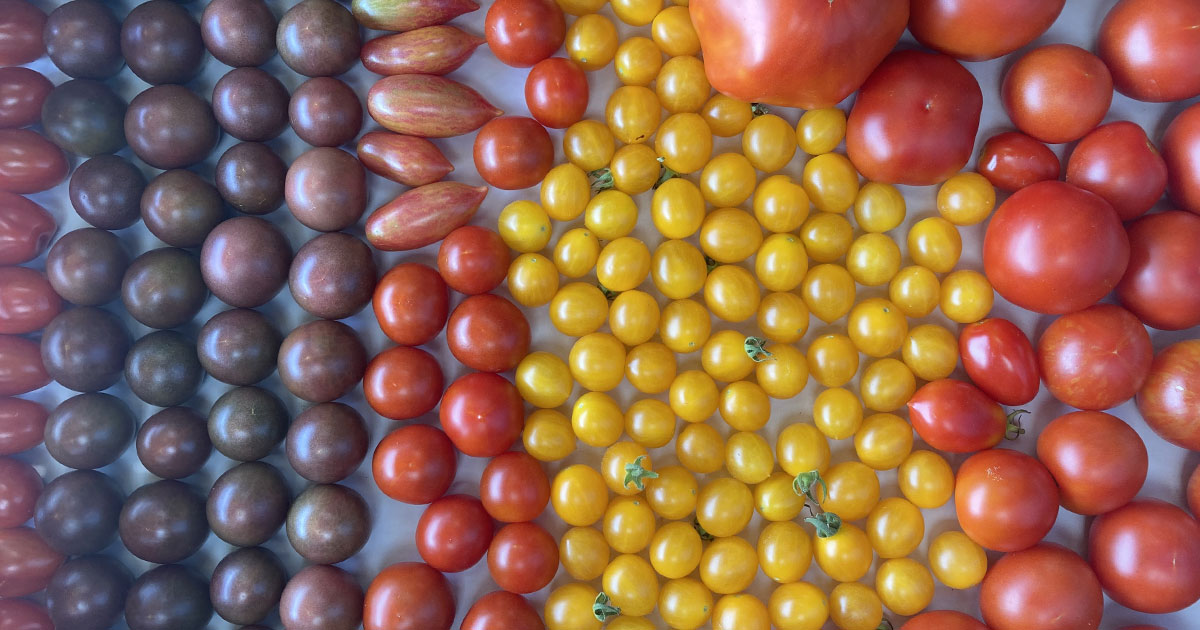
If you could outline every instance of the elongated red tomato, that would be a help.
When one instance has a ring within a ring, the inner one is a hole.
[[[1029,339],[1014,323],[1002,318],[989,318],[963,327],[960,333],[959,346],[960,355],[967,374],[979,389],[999,403],[1010,406],[1026,404],[1036,396],[1040,385],[1040,381],[1036,355]]]
[[[1015,191],[1040,181],[1058,179],[1061,169],[1058,157],[1043,143],[1025,134],[1010,130],[993,136],[986,141],[981,151],[977,164],[978,171],[996,187],[1010,191]]]
[[[1200,246],[1200,216],[1187,212],[1172,210],[1146,216],[1128,225],[1126,229],[1130,243],[1130,263],[1115,291],[1123,305],[1149,326],[1164,330],[1180,330],[1200,324]]]
[[[1134,429],[1117,417],[1099,411],[1076,411],[1056,418],[1043,428],[1037,439],[1037,456],[1050,472],[1059,487],[1061,504],[1069,510],[1084,515],[1100,514],[1120,507],[1133,499],[1144,483],[1148,468],[1148,454],[1143,441]]]
[[[989,630],[983,623],[961,612],[945,610],[927,611],[910,618],[899,630]]]
[[[1098,410],[1111,408],[1133,397],[1145,382],[1153,360],[1153,350],[1150,338],[1141,322],[1126,309],[1110,304],[1098,304],[1083,310],[1062,316],[1048,327],[1038,342],[1038,361],[1046,386],[1057,399],[1079,409]]]
[[[1150,209],[1165,193],[1167,182],[1167,167],[1157,149],[1140,126],[1128,121],[1117,121],[1099,126],[1082,138],[1072,151],[1067,162],[1066,181],[1098,195],[1110,203],[1123,221],[1135,219]]]
[[[1047,469],[1033,457],[1010,449],[994,448],[974,454],[961,465],[956,476],[954,498],[957,515],[963,531],[975,542],[988,549],[1007,552],[1025,549],[1039,542],[1053,527],[1058,512],[1059,494],[1053,478]]]
[[[1159,614],[1180,610],[1200,600],[1200,524],[1178,506],[1156,500],[1135,500],[1118,509],[1098,517],[1092,523],[1088,538],[1088,558],[1101,583],[1111,598],[1125,607],[1141,612]]]
[[[997,58],[1025,46],[1047,30],[1063,9],[1066,0],[1010,0],[1001,4],[990,0],[912,0],[909,30],[920,43],[932,49],[966,61],[980,61]]]
[[[1085,561],[1072,551],[1056,544],[1043,543],[1022,551],[1007,554],[994,564],[983,580],[980,592],[980,607],[984,620],[992,630],[1095,630],[1099,625],[1103,611],[1103,594],[1096,576]]]
[[[924,441],[938,450],[959,453],[975,452],[995,447],[1012,427],[1002,407],[975,386],[967,382],[950,379],[941,379],[926,384],[919,389],[907,403],[911,424]]]

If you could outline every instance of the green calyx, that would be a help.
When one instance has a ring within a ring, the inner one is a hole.
[[[619,295],[619,292],[612,291],[603,285],[598,283],[597,286],[606,299],[611,302],[613,300]]]
[[[1011,412],[1006,418],[1006,424],[1005,439],[1010,440],[1015,440],[1027,431],[1020,425],[1020,420],[1021,416],[1030,413],[1026,409],[1019,409]]]
[[[592,181],[591,186],[593,192],[600,192],[614,187],[615,183],[613,175],[609,167],[605,167],[592,171],[588,175]]]
[[[774,354],[764,348],[768,340],[764,338],[749,336],[744,340],[744,350],[749,357],[756,363],[763,362],[774,358]]]
[[[697,532],[700,536],[701,540],[706,541],[710,541],[714,540],[714,536],[708,533],[699,523],[697,519],[693,519],[693,527]]]
[[[628,463],[624,466],[625,476],[623,481],[623,485],[628,488],[631,484],[639,490],[644,490],[644,480],[657,478],[659,474],[644,467],[642,463],[646,456],[637,456],[633,462]]]
[[[819,505],[828,495],[828,486],[818,470],[813,470],[808,472],[800,473],[794,480],[792,486],[796,495],[805,497],[810,501]],[[821,490],[821,498],[817,498],[815,490],[819,487]]]
[[[679,176],[679,174],[665,165],[665,158],[658,156],[657,161],[662,165],[659,178],[653,186],[653,189],[657,189],[668,180]]]
[[[612,604],[608,595],[601,591],[597,596],[593,604],[592,610],[594,618],[603,623],[613,617],[620,615],[621,609]]]
[[[765,104],[761,103],[751,103],[751,111],[753,116],[758,117],[770,113],[769,108]]]
[[[805,522],[812,524],[816,530],[818,538],[829,538],[839,532],[843,521],[835,514],[831,512],[823,512],[812,517],[806,518]]]
[[[876,629],[877,630],[893,630],[894,628],[891,622],[886,618],[884,618]]]

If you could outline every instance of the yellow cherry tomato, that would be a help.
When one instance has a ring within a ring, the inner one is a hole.
[[[964,269],[952,272],[943,279],[941,286],[940,307],[944,315],[951,320],[963,324],[973,323],[985,318],[990,313],[994,300],[994,291],[986,277],[977,271]]]
[[[793,232],[805,222],[809,214],[810,201],[802,186],[788,175],[780,174],[765,178],[754,191],[753,207],[755,216],[764,229],[776,233]]]
[[[635,496],[619,496],[610,501],[602,521],[602,532],[609,546],[618,553],[637,553],[648,546],[654,534],[656,526],[655,515],[647,505],[644,498]]]
[[[521,360],[515,371],[515,383],[524,400],[536,407],[545,408],[555,408],[565,403],[573,390],[574,384],[567,364],[555,354],[541,351],[537,351],[529,354]]]
[[[653,223],[660,234],[669,239],[682,239],[690,236],[699,230],[705,218],[705,204],[702,192],[695,184],[685,178],[672,178],[665,182],[655,190],[651,202],[651,215]]]
[[[655,394],[667,391],[677,372],[677,365],[675,354],[660,342],[646,342],[630,349],[626,356],[625,377],[638,391],[648,394]]]
[[[597,12],[606,4],[607,0],[555,0],[562,9],[568,15],[579,16]]]
[[[929,570],[915,560],[908,558],[892,558],[883,562],[878,569],[876,575],[876,591],[882,602],[887,608],[898,615],[907,616],[915,615],[925,609],[931,603],[934,593],[934,582]]]
[[[817,587],[807,582],[793,582],[779,585],[772,592],[768,600],[768,605],[772,626],[777,630],[820,630],[829,616],[827,596]]]
[[[700,247],[707,256],[720,263],[736,263],[747,259],[758,251],[763,239],[760,227],[752,215],[738,208],[721,208],[708,213],[701,224],[700,233]]]
[[[623,85],[638,86],[648,86],[654,81],[662,65],[662,53],[660,49],[650,38],[638,36],[625,39],[618,47],[615,54],[614,63],[617,76]]]
[[[658,574],[670,580],[684,578],[693,572],[700,564],[704,549],[702,541],[698,533],[690,523],[679,521],[664,524],[654,533],[650,542],[649,561]]]
[[[906,205],[903,195],[893,185],[877,182],[867,182],[860,189],[854,203],[854,216],[859,227],[866,232],[880,233],[890,231],[902,223],[906,214]]]
[[[557,587],[547,597],[544,609],[544,617],[547,630],[601,630],[603,624],[592,616],[592,607],[597,595],[596,589],[586,583],[574,582]]]
[[[584,211],[591,196],[590,183],[586,172],[574,164],[568,163],[558,165],[551,169],[543,179],[540,190],[541,205],[549,217],[557,221],[571,221],[579,217]]]
[[[643,144],[628,144],[617,149],[612,158],[608,173],[613,187],[630,195],[636,195],[650,190],[660,177],[661,165],[653,148]]]
[[[656,630],[655,623],[644,617],[621,615],[609,620],[605,626],[605,630]]]
[[[714,603],[711,591],[698,580],[686,577],[665,582],[659,592],[658,611],[664,622],[674,630],[695,630],[706,623],[711,616]]]
[[[866,233],[855,239],[851,244],[847,253],[846,268],[857,283],[866,286],[878,286],[886,284],[893,279],[900,270],[902,255],[899,247],[888,235],[877,233]]]
[[[742,538],[735,536],[717,538],[709,543],[703,552],[699,568],[700,579],[712,592],[720,594],[738,593],[749,587],[758,570],[757,555],[755,548]]]
[[[843,522],[837,533],[827,537],[816,537],[814,543],[814,556],[820,569],[833,580],[841,582],[854,582],[866,575],[874,559],[874,553],[868,538],[863,530],[850,523]]]
[[[916,380],[914,374],[905,363],[897,359],[888,357],[874,361],[867,366],[860,379],[860,396],[866,408],[881,412],[889,412],[904,407],[916,391]]]
[[[897,477],[898,484],[904,497],[919,507],[925,509],[933,509],[944,505],[952,496],[954,489],[954,473],[946,460],[934,451],[918,450],[912,452],[898,468]]]
[[[934,538],[930,544],[928,552],[928,564],[938,581],[953,589],[966,589],[974,587],[981,582],[988,569],[988,561],[984,549],[962,532],[951,530],[943,533]]]
[[[659,48],[669,56],[697,55],[701,50],[699,38],[691,20],[689,10],[684,6],[671,6],[662,10],[654,17],[651,27],[651,36]]]
[[[713,136],[707,124],[699,114],[687,112],[673,114],[663,121],[656,134],[654,144],[655,150],[663,160],[663,166],[677,173],[686,174],[700,171],[709,160],[712,154]]]
[[[813,403],[812,413],[815,426],[829,439],[839,440],[848,438],[854,435],[861,425],[863,418],[863,408],[857,397],[848,390],[839,387],[826,389],[818,394]]]
[[[916,550],[923,539],[925,529],[923,516],[919,508],[904,498],[890,497],[881,500],[871,512],[868,517],[865,529],[872,546],[879,557],[884,559],[904,557]]]
[[[597,280],[610,291],[621,292],[629,291],[640,285],[649,274],[651,259],[650,251],[642,241],[634,237],[624,236],[611,241],[602,248],[596,262],[596,270]]]
[[[646,481],[645,495],[651,509],[660,517],[670,520],[677,520],[686,518],[694,512],[698,494],[698,485],[694,475],[682,466],[667,466],[657,471],[659,476]]]
[[[752,109],[750,104],[719,93],[712,96],[701,109],[700,113],[705,119],[714,135],[720,137],[730,137],[741,134],[753,117]]]
[[[823,473],[828,469],[831,453],[827,438],[811,423],[795,423],[783,428],[776,440],[776,458],[781,468],[790,476],[794,478],[803,473],[813,471]]]
[[[849,461],[834,465],[823,475],[825,482],[823,489],[824,499],[820,503],[823,510],[837,514],[845,521],[855,521],[867,517],[878,502],[880,491],[879,481],[875,471],[861,462]]]
[[[775,233],[762,240],[755,259],[755,274],[763,287],[769,291],[780,292],[790,291],[800,284],[808,270],[808,259],[806,250],[800,238],[792,234]],[[753,233],[758,235],[758,229],[756,224]],[[735,212],[746,214],[739,210]]]
[[[922,324],[909,331],[902,350],[903,360],[917,377],[927,381],[933,381],[948,377],[956,367],[959,358],[958,341],[954,333],[942,326],[935,324]]]
[[[574,337],[581,337],[596,331],[606,320],[609,309],[609,304],[603,293],[594,285],[582,282],[573,282],[559,288],[550,302],[549,315],[552,323],[563,334]]]
[[[510,248],[523,253],[539,252],[548,244],[552,234],[552,228],[549,216],[541,206],[531,201],[519,200],[508,204],[501,212],[498,219],[498,231],[504,241]]]
[[[871,357],[883,357],[900,350],[908,331],[908,325],[904,314],[891,302],[882,298],[869,298],[855,305],[850,311],[847,322],[847,331],[850,338],[861,352]]]
[[[615,15],[623,22],[634,27],[643,26],[649,24],[662,8],[662,0],[610,0],[609,3]]]
[[[839,259],[847,253],[853,240],[853,227],[843,215],[826,212],[820,212],[809,217],[800,228],[800,235],[810,257],[815,261],[823,263],[830,263]]]
[[[767,608],[757,596],[746,594],[732,594],[723,596],[714,603],[712,618],[712,630],[770,630],[770,617]]]
[[[670,302],[663,308],[659,326],[659,334],[664,345],[674,352],[684,354],[700,350],[708,339],[711,331],[710,315],[704,306],[690,299],[682,299]]]
[[[803,526],[792,520],[782,520],[768,523],[760,532],[756,546],[758,562],[764,572],[769,578],[778,583],[791,583],[801,580],[812,563],[812,539]],[[789,479],[789,492],[791,491]]]
[[[719,397],[718,389],[712,377],[700,370],[688,370],[677,375],[669,389],[668,400],[673,411],[682,419],[690,423],[701,423],[708,419],[717,410]]]
[[[889,285],[889,299],[907,316],[913,318],[920,318],[930,314],[938,305],[940,298],[940,283],[933,271],[921,266],[916,265],[906,267],[900,270],[891,281]]]
[[[796,137],[799,148],[807,154],[815,156],[831,152],[841,143],[844,138],[846,130],[846,115],[842,110],[831,107],[806,111],[800,118],[796,128]]]
[[[707,263],[702,252],[689,242],[671,238],[659,244],[652,255],[650,275],[656,287],[667,298],[677,300],[690,297],[702,289],[708,273]]]
[[[624,418],[619,406],[610,396],[601,392],[586,392],[577,399],[572,408],[571,422],[572,430],[579,441],[591,446],[607,447],[619,440],[624,424]]]
[[[755,367],[756,382],[769,397],[777,399],[789,399],[799,394],[807,384],[809,373],[806,359],[798,349],[789,344],[772,343],[765,346],[766,351],[770,353],[770,357],[757,363]]]
[[[770,475],[774,467],[774,461],[771,448],[766,439],[756,433],[745,431],[740,431],[733,434],[728,438],[726,450],[726,470],[734,478],[748,485],[758,484],[766,480]]]
[[[753,166],[745,157],[737,153],[722,153],[712,158],[700,173],[700,187],[705,200],[713,206],[721,208],[732,208],[740,205],[748,199],[754,191],[757,183],[757,174]],[[759,228],[756,223],[755,230]]]
[[[849,382],[859,370],[859,353],[852,340],[845,335],[834,333],[820,336],[810,343],[807,353],[807,360],[811,375],[817,382],[826,387],[839,387]]]
[[[906,420],[892,413],[876,413],[865,418],[854,438],[855,452],[861,462],[876,470],[888,470],[897,468],[908,456],[912,449],[913,441],[912,428]]]
[[[645,480],[656,475],[653,471],[653,464],[645,447],[632,441],[620,441],[613,444],[606,449],[600,463],[600,469],[609,490],[618,495],[631,496],[640,493],[645,488]]]
[[[759,307],[761,297],[758,283],[753,274],[744,268],[736,265],[720,265],[709,272],[704,285],[704,297],[706,306],[713,315],[728,322],[741,322],[755,315]]]
[[[564,45],[569,58],[579,65],[584,71],[594,71],[602,68],[612,61],[618,46],[618,31],[610,19],[595,13],[590,13],[578,17],[567,30]]]
[[[536,307],[544,305],[551,301],[559,289],[559,270],[551,259],[539,253],[524,253],[517,257],[510,265],[507,277],[507,287],[514,300],[526,307]]]
[[[605,569],[602,578],[603,592],[609,596],[612,605],[620,609],[623,615],[642,616],[650,614],[657,603],[659,585],[657,575],[648,561],[640,556],[629,554],[622,554],[614,558]]]
[[[853,165],[846,156],[838,153],[823,153],[813,157],[805,164],[802,179],[804,189],[818,210],[841,214],[852,207],[859,192],[859,176]]]
[[[572,375],[578,383],[588,390],[599,392],[608,391],[615,388],[623,379],[626,356],[625,346],[614,336],[610,334],[597,332],[586,335],[577,340],[569,353],[568,362]]]
[[[606,121],[615,138],[625,144],[643,143],[647,141],[659,127],[661,119],[661,104],[655,92],[645,86],[631,86],[618,87],[609,98],[606,107]]]
[[[637,443],[647,448],[658,448],[666,445],[675,436],[676,417],[667,404],[657,399],[648,398],[637,400],[629,406],[625,414],[625,432]]]
[[[747,336],[735,330],[721,330],[710,336],[701,353],[701,364],[705,372],[718,381],[729,382],[739,381],[747,377],[754,370],[755,362],[747,351]]]
[[[793,489],[793,478],[788,474],[781,472],[774,472],[755,486],[754,491],[755,504],[756,509],[765,520],[773,522],[791,522],[801,514],[805,503],[804,498],[796,494]],[[767,458],[771,456],[770,447],[766,445],[767,451]]]
[[[961,236],[954,225],[942,217],[929,217],[914,224],[909,230],[907,237],[907,250],[909,255],[916,264],[926,267],[937,273],[947,273],[953,270],[959,259],[962,249]]]
[[[707,100],[712,89],[706,77],[703,62],[695,56],[686,55],[672,57],[663,64],[655,81],[655,91],[662,105],[669,113],[698,112]]]
[[[742,152],[758,170],[769,173],[782,169],[792,158],[796,149],[793,130],[790,124],[781,117],[768,113],[756,117],[749,122],[742,134]]]
[[[677,458],[686,469],[696,474],[707,474],[719,470],[724,464],[725,443],[717,430],[708,424],[699,423],[686,425],[677,436],[675,447]]]
[[[940,215],[955,225],[964,226],[978,224],[990,215],[995,205],[996,196],[994,187],[984,176],[976,172],[964,172],[953,176],[941,185],[937,194],[937,208]]]
[[[722,477],[711,480],[700,488],[696,509],[696,518],[700,526],[711,535],[718,538],[734,536],[744,529],[754,512],[753,492],[743,483],[730,477]]]
[[[801,339],[808,330],[810,315],[808,307],[802,297],[790,292],[775,292],[768,294],[762,298],[756,318],[757,325],[767,339],[777,343],[792,343]]]
[[[771,406],[769,397],[759,384],[749,381],[734,381],[721,390],[719,407],[720,415],[727,425],[739,431],[755,431],[766,425],[770,416]]]
[[[551,505],[560,518],[570,526],[585,527],[597,522],[602,518],[608,504],[608,489],[601,474],[594,469],[584,464],[575,464],[560,471],[554,478],[551,491]]]
[[[591,231],[585,228],[575,228],[562,235],[555,246],[553,254],[555,264],[559,272],[569,278],[578,278],[587,274],[596,266],[600,251],[599,241]]]
[[[882,601],[873,589],[856,581],[848,581],[836,585],[829,595],[830,618],[840,630],[876,630],[883,620]]]
[[[600,577],[610,558],[610,548],[602,533],[593,527],[573,527],[564,533],[559,543],[561,563],[571,577],[578,580],[587,581]],[[593,590],[593,600],[596,595]]]
[[[564,131],[563,142],[564,155],[571,163],[588,173],[608,166],[615,152],[615,141],[611,131],[604,123],[586,118],[571,125]]]
[[[638,208],[631,196],[613,188],[598,193],[589,201],[585,209],[585,225],[598,239],[610,241],[628,236],[637,224],[638,216]]]
[[[522,440],[526,452],[540,461],[557,461],[571,454],[575,447],[575,436],[569,420],[561,412],[551,409],[539,409],[528,415],[523,429]]]

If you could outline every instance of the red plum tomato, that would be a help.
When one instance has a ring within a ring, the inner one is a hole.
[[[994,400],[1004,405],[1013,406],[1029,403],[1036,395],[1041,384],[1036,354],[1027,336],[1011,321],[1001,318],[990,318],[963,326],[959,338],[959,351],[965,371],[977,387]]]
[[[956,453],[969,453],[991,448],[997,445],[1010,430],[1010,424],[1004,409],[976,386],[966,382],[952,379],[942,379],[925,384],[916,391],[907,404],[911,424],[921,439],[938,450]]]

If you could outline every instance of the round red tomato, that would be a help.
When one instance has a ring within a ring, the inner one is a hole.
[[[490,49],[502,63],[516,67],[530,67],[554,53],[564,43],[566,31],[565,18],[563,12],[555,0],[496,0],[488,11],[485,20],[485,38]]]
[[[994,564],[984,577],[980,592],[980,607],[984,621],[993,630],[1077,630],[1098,628],[1103,612],[1103,594],[1096,576],[1086,562],[1075,552],[1055,544],[1043,543],[1024,550],[1007,554]]]
[[[1019,132],[1011,131],[994,135],[986,141],[977,162],[978,171],[996,187],[1010,191],[1015,191],[1040,181],[1058,179],[1061,169],[1058,157],[1045,144]]]
[[[1099,411],[1076,411],[1057,418],[1044,427],[1037,440],[1037,456],[1050,472],[1059,487],[1061,503],[1070,511],[1085,515],[1103,514],[1131,501],[1144,484],[1148,468],[1148,454],[1143,441],[1134,429],[1117,417]]]
[[[550,483],[540,463],[534,457],[522,452],[506,452],[495,457],[486,466],[480,479],[480,498],[486,510],[496,520],[512,523],[530,521],[542,513],[550,497]]]
[[[1200,370],[1200,339],[1192,339],[1175,343],[1159,352],[1152,363],[1149,374],[1136,398],[1136,404],[1147,425],[1161,437],[1175,445],[1195,451],[1200,449]]]
[[[495,630],[501,628],[508,630],[545,630],[545,626],[537,612],[524,597],[504,590],[490,592],[479,598],[467,612],[459,630]]]
[[[1162,156],[1167,166],[1169,195],[1180,207],[1194,213],[1200,214],[1200,103],[1191,106],[1179,113],[1168,126],[1161,141]]]
[[[1059,494],[1053,478],[1045,467],[1033,457],[1013,450],[994,448],[977,453],[964,461],[957,472],[954,498],[957,515],[963,531],[975,542],[986,548],[998,551],[1016,551],[1027,548],[1042,540],[1054,525],[1059,507]]]
[[[514,369],[528,352],[531,336],[529,325],[523,313],[506,298],[489,293],[468,297],[456,307],[449,319],[447,330],[447,343],[454,357],[467,367],[486,372],[500,372]]]
[[[540,183],[553,165],[554,159],[554,146],[545,128],[534,119],[518,116],[505,116],[493,119],[480,128],[474,141],[473,156],[476,169],[486,182],[494,187],[506,190],[524,189]]]
[[[524,91],[527,106],[532,116],[538,123],[551,128],[565,128],[581,120],[586,112],[589,96],[589,88],[586,73],[568,58],[552,57],[538,62],[530,71],[526,79]]]
[[[1180,610],[1200,600],[1200,524],[1180,507],[1157,500],[1136,500],[1094,519],[1089,532],[1088,557],[1101,584],[1112,599],[1126,607],[1139,612],[1159,614]]]
[[[445,325],[449,311],[449,296],[445,282],[436,270],[426,265],[418,263],[402,263],[389,270],[380,280],[376,287],[373,298],[373,309],[381,330],[393,341],[402,345],[421,345],[433,339]]]
[[[1068,313],[1088,307],[1109,293],[1124,273],[1129,257],[1128,238],[1114,210],[1099,196],[1062,182],[1043,181],[1019,190],[1002,203],[991,218],[984,237],[983,260],[986,276],[997,292],[1012,303],[1035,312],[1054,314]]]
[[[363,630],[447,630],[451,627],[455,614],[455,604],[450,584],[442,574],[425,563],[405,562],[388,566],[377,574],[366,591],[363,610]]]
[[[1101,125],[1089,133],[1076,145],[1067,161],[1066,181],[1098,195],[1110,203],[1123,221],[1135,219],[1150,209],[1164,194],[1167,182],[1167,167],[1157,149],[1140,126],[1127,120]]]
[[[1200,24],[1200,5],[1191,0],[1120,0],[1108,13],[1101,25],[1097,43],[1097,52],[1111,71],[1116,89],[1134,99],[1153,102],[1163,102],[1183,100],[1200,94],[1200,70],[1195,61],[1200,55],[1200,31],[1182,26]]]
[[[510,252],[500,235],[491,229],[470,225],[457,228],[444,238],[439,248],[437,262],[439,272],[450,287],[461,293],[472,295],[486,293],[497,287],[506,277],[510,261]]]
[[[372,462],[372,472],[376,484],[383,493],[393,499],[410,504],[428,504],[445,494],[455,477],[457,465],[457,453],[447,435],[435,427],[421,424],[412,424],[397,429],[385,436],[376,448]]]
[[[940,610],[923,612],[909,619],[905,624],[901,626],[899,630],[989,630],[985,625],[972,617],[957,611]]]
[[[1200,324],[1200,246],[1200,216],[1183,211],[1166,211],[1144,217],[1128,225],[1126,229],[1130,244],[1130,259],[1128,267],[1116,290],[1116,294],[1123,305],[1149,326],[1164,330],[1180,330]]]
[[[364,395],[368,403],[377,414],[390,419],[401,420],[415,418],[432,410],[441,398],[444,386],[443,374],[437,360],[429,353],[419,348],[404,346],[397,346],[380,353],[368,364],[363,380]]]
[[[1040,370],[1047,387],[1057,399],[1076,408],[1088,410],[1108,409],[1128,400],[1138,392],[1146,378],[1153,360],[1153,349],[1149,335],[1140,321],[1126,309],[1110,304],[1097,304],[1089,308],[1062,316],[1050,325],[1039,340],[1037,349]]]
[[[549,584],[557,571],[559,563],[559,549],[554,537],[539,525],[531,522],[521,522],[507,524],[497,532],[487,552],[487,561],[490,574],[497,585],[510,592],[522,594],[534,592]]]
[[[926,384],[916,391],[907,404],[911,424],[921,438],[936,449],[956,453],[968,453],[991,448],[1000,442],[1011,428],[1004,409],[975,386],[967,382],[949,379],[941,379]]]
[[[1001,318],[991,318],[964,326],[960,332],[959,349],[964,368],[970,378],[987,396],[1004,405],[1013,406],[1029,403],[1036,395],[1040,385],[1039,371],[1036,356],[1030,341],[1018,327],[1008,320]]]
[[[1062,10],[1066,0],[1017,0],[999,4],[990,0],[912,0],[908,28],[921,45],[966,61],[980,61],[997,58],[1025,46],[1047,30]]]
[[[477,498],[460,494],[442,497],[427,506],[417,523],[415,538],[417,550],[423,560],[436,569],[445,573],[459,572],[474,566],[483,556],[492,540],[493,534],[493,521]]]
[[[1008,69],[1002,84],[1001,95],[1005,110],[1018,129],[1042,142],[1059,143],[1077,140],[1096,127],[1107,113],[1112,97],[1112,79],[1103,62],[1090,52],[1070,44],[1052,44],[1029,51]]]
[[[507,451],[521,434],[524,421],[523,401],[517,388],[503,377],[493,373],[473,372],[464,375],[452,383],[445,392],[439,411],[439,416],[442,427],[457,449],[467,455],[475,457],[493,457]]]
[[[1200,465],[1197,465],[1190,476],[1186,488],[1186,498],[1188,506],[1194,517],[1200,515]]]
[[[912,185],[930,185],[942,182],[961,170],[971,156],[982,108],[982,93],[972,74],[948,56],[911,50],[901,50],[891,54],[879,65],[862,86],[848,117],[846,137],[847,155],[861,174],[869,180]]]

